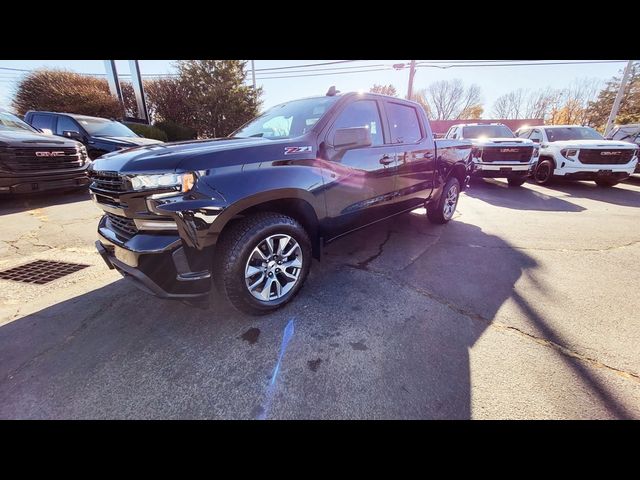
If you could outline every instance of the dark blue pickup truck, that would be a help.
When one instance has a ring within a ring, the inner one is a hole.
[[[425,205],[429,221],[446,224],[453,216],[460,193],[468,181],[471,142],[434,139],[424,110],[416,103],[382,95],[353,93],[337,94],[333,88],[325,96],[296,100],[275,106],[225,138],[144,146],[104,155],[90,166],[91,193],[104,214],[99,223],[97,248],[110,268],[115,268],[146,291],[164,298],[180,299],[189,303],[206,303],[213,283],[237,309],[252,314],[264,314],[282,306],[296,295],[307,276],[313,258],[320,258],[323,245],[359,228]]]

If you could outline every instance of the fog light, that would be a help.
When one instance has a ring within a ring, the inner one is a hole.
[[[154,220],[134,219],[134,222],[138,230],[144,231],[148,231],[152,230],[154,231],[169,230],[177,230],[177,225],[175,221],[169,220]]]

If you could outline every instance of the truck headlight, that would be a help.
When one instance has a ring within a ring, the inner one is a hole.
[[[578,150],[576,149],[562,149],[560,153],[564,157],[571,161],[575,160],[574,159],[569,157],[574,157],[578,155]]]
[[[193,172],[185,172],[187,173],[177,174],[173,173],[165,174],[134,175],[130,180],[133,188],[135,190],[160,189],[163,188],[179,187],[181,192],[187,192],[191,190],[195,183],[196,177]]]

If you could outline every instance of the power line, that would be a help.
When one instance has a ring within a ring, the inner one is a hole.
[[[289,66],[283,67],[276,67],[270,68],[256,69],[256,72],[262,71],[283,70],[294,68],[299,68],[315,66],[328,65],[335,64],[348,63],[358,61],[356,60],[343,60],[339,61],[336,61],[320,63],[300,65]]]
[[[374,69],[368,69],[356,71],[337,72],[329,73],[315,73],[300,75],[281,76],[261,77],[256,80],[261,80],[280,79],[289,78],[310,77],[317,76],[336,75],[340,75],[356,73],[360,73],[380,71],[388,71],[390,68],[378,68]]]

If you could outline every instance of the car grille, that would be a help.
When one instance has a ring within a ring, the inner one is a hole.
[[[5,167],[11,171],[18,172],[33,172],[57,170],[77,169],[83,166],[87,158],[84,152],[74,147],[52,147],[6,147],[0,151],[0,158]],[[53,153],[58,156],[44,156]]]
[[[493,162],[506,161],[528,163],[531,159],[533,151],[533,147],[484,147],[482,151],[482,162]],[[511,150],[506,152],[500,150]]]
[[[135,235],[138,231],[137,227],[132,219],[111,214],[107,213],[107,226],[113,231],[119,235],[126,238],[130,238]]]
[[[115,193],[127,191],[125,179],[116,172],[106,171],[90,171],[90,177],[92,181],[91,188],[107,192]]]
[[[614,149],[610,150],[594,149],[580,149],[579,155],[578,157],[580,162],[584,164],[625,164],[631,161],[635,151],[631,149]]]

